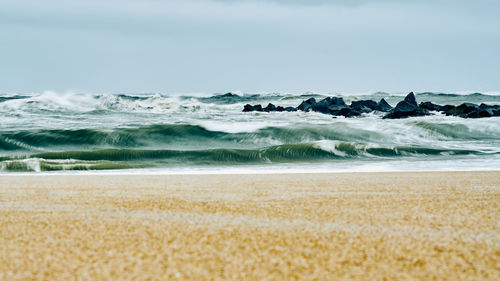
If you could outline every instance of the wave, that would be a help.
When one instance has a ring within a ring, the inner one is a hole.
[[[398,146],[404,143],[395,143],[393,139],[404,127],[407,144],[426,141],[444,141],[448,140],[461,141],[487,141],[496,142],[499,131],[498,126],[482,130],[461,124],[454,124],[423,121],[413,121],[400,125],[396,123],[385,127],[376,126],[377,130],[347,122],[337,122],[330,124],[307,124],[279,127],[266,127],[254,131],[233,133],[209,130],[199,125],[179,124],[166,124],[127,128],[103,129],[76,129],[72,130],[52,129],[9,131],[0,132],[0,151],[8,152],[25,151],[41,152],[51,150],[67,150],[73,148],[80,150],[102,149],[106,148],[195,149],[210,147],[236,148],[255,148],[274,145],[303,143],[327,140],[331,141],[358,142]]]
[[[101,161],[85,161],[68,159],[70,160],[55,160],[35,158],[26,158],[28,159],[8,160],[0,161],[0,171],[9,172],[31,172],[54,171],[62,171],[99,170],[135,169],[148,167],[147,165],[136,163]]]
[[[129,149],[111,149],[84,151],[43,152],[22,156],[3,157],[0,162],[0,169],[4,171],[41,171],[64,170],[79,170],[118,169],[191,165],[215,165],[291,163],[302,163],[334,160],[367,159],[421,156],[479,155],[486,154],[478,151],[459,149],[440,149],[428,147],[379,147],[361,143],[325,141],[321,142],[279,145],[255,149],[212,149],[190,150],[151,150]]]
[[[500,103],[500,95],[489,94],[479,93],[442,93],[425,92],[421,93],[417,93],[416,98],[421,101],[429,101],[440,104],[453,104],[455,105],[463,103]]]
[[[11,100],[25,99],[31,97],[29,96],[18,95],[14,95],[12,96],[0,96],[0,103],[5,102]]]
[[[111,112],[120,112],[124,113],[137,112],[149,113],[153,112],[162,113],[183,110],[187,108],[194,110],[207,110],[213,106],[223,106],[239,105],[247,103],[265,103],[269,102],[293,106],[297,106],[301,101],[312,97],[319,98],[334,95],[342,96],[348,102],[359,99],[368,99],[379,100],[384,97],[390,104],[394,105],[402,99],[401,94],[394,94],[382,92],[376,92],[372,94],[324,94],[310,93],[294,94],[276,93],[242,94],[227,93],[207,96],[193,95],[170,95],[158,93],[154,94],[75,94],[69,93],[63,94],[48,91],[40,94],[24,95],[0,95],[0,102],[4,106],[0,109],[0,113],[19,112],[39,113],[43,114],[52,113],[65,113],[72,114],[76,113],[103,114]],[[459,104],[464,102],[483,103],[500,103],[500,95],[477,93],[466,94],[422,92],[416,94],[418,101],[429,101],[440,104]]]
[[[207,130],[202,127],[193,125],[153,125],[139,128],[119,128],[111,130],[86,129],[66,130],[32,130],[8,132],[0,132],[0,150],[43,150],[46,148],[61,146],[75,146],[79,147],[83,146],[94,147],[104,146],[119,147],[133,147],[146,146],[156,144],[167,144],[175,141],[179,142],[186,139],[193,141],[197,141],[201,138],[215,138],[226,134],[221,132],[215,132]]]
[[[321,162],[372,159],[398,159],[407,157],[413,160],[431,157],[449,157],[446,159],[485,159],[500,152],[500,123],[493,118],[472,120],[436,114],[420,118],[400,120],[382,120],[375,114],[368,114],[362,118],[343,119],[322,114],[298,112],[265,113],[257,112],[245,114],[241,112],[245,103],[273,104],[296,106],[303,100],[312,97],[320,98],[325,96],[315,93],[292,94],[282,93],[194,95],[134,94],[91,94],[81,95],[46,92],[41,94],[25,95],[0,95],[0,169],[4,171],[31,171],[105,169],[120,169],[182,165],[216,165]],[[438,104],[455,104],[465,102],[500,103],[500,96],[480,93],[439,93],[424,92],[416,94],[418,101],[431,101]],[[393,105],[402,100],[402,95],[379,92],[374,94],[342,95],[346,102],[362,99],[378,100],[384,98]]]
[[[416,121],[409,124],[429,132],[435,135],[444,137],[449,139],[460,140],[497,140],[499,131],[485,131],[473,130],[469,127],[463,124],[436,123],[429,122],[423,121]]]

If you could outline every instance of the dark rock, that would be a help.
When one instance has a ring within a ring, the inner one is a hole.
[[[344,107],[336,112],[335,113],[336,116],[340,116],[351,117],[360,116],[362,112],[359,111],[348,107]]]
[[[492,117],[493,116],[500,116],[500,105],[489,105],[489,109],[491,109],[493,113]]]
[[[263,109],[261,105],[260,104],[254,105],[246,104],[244,107],[243,112],[259,111],[263,111]]]
[[[423,108],[432,111],[442,111],[442,106],[440,105],[435,104],[431,102],[421,102],[419,106],[421,108]]]
[[[263,107],[259,104],[255,105],[246,104],[244,107],[243,112],[259,111],[260,112],[273,112],[278,111],[276,112],[291,111],[296,111],[297,109],[293,107],[289,107],[285,108],[282,106],[275,106],[274,104],[270,103],[264,108],[261,108]]]
[[[445,114],[448,116],[452,115],[453,116],[457,116],[465,118],[475,118],[472,116],[479,116],[478,112],[479,110],[479,106],[475,104],[469,103],[464,103],[460,105],[445,111]],[[478,114],[476,114],[472,112],[476,112]],[[470,117],[467,116],[471,115],[470,116]]]
[[[302,103],[296,108],[299,110],[307,112],[310,111],[313,105],[317,103],[316,102],[315,98],[309,98],[308,100],[302,101]]]
[[[345,107],[341,109],[334,115],[341,116],[345,116],[347,117],[352,111],[352,109],[347,107]]]
[[[369,113],[373,111],[374,110],[369,109],[371,108],[364,107],[360,109],[357,109],[355,108],[351,110],[356,111],[360,113],[360,114],[363,113]]]
[[[405,97],[404,101],[411,105],[412,105],[416,107],[419,105],[417,104],[415,96],[413,92],[411,92]]]
[[[343,98],[332,97],[328,97],[320,101],[315,105],[320,106],[322,106],[327,107],[332,105],[345,106],[347,105],[343,99]]]
[[[479,105],[479,108],[482,109],[500,110],[500,105],[488,105],[483,103]]]
[[[376,110],[384,112],[387,112],[391,110],[392,108],[393,107],[389,104],[387,102],[384,98],[382,98],[377,105],[378,106],[374,109]]]
[[[491,117],[500,116],[500,105],[488,105],[483,103],[479,105],[479,115],[482,117]]]
[[[419,107],[432,111],[437,111],[444,112],[449,110],[453,108],[455,108],[455,106],[451,105],[444,105],[444,106],[432,103],[433,102],[421,102],[419,106]]]
[[[429,102],[423,102],[418,105],[413,92],[411,92],[393,108],[382,98],[378,103],[372,100],[365,100],[353,101],[349,107],[342,98],[332,97],[328,97],[323,99],[318,102],[313,98],[305,99],[297,108],[279,106],[269,103],[264,109],[261,104],[252,105],[247,103],[244,107],[243,112],[259,111],[260,112],[291,112],[299,110],[307,112],[312,111],[328,114],[335,116],[355,117],[374,110],[378,111],[389,112],[382,118],[387,119],[395,119],[429,115],[429,111],[439,111],[443,112],[448,116],[456,116],[464,118],[485,118],[489,117],[500,116],[500,105],[488,105],[483,103],[479,105],[468,103],[464,103],[458,106],[448,105],[440,105]],[[237,95],[230,93],[221,96],[232,97],[238,97]]]
[[[478,105],[470,103],[464,103],[452,108],[446,111],[445,114],[449,116],[449,115],[456,116],[464,118],[485,118],[489,117],[500,116],[500,105],[490,105],[484,104]]]
[[[226,104],[232,104],[242,102],[253,102],[257,97],[258,99],[259,95],[246,95],[242,96],[232,93],[228,92],[230,93],[222,94],[218,94],[213,96],[207,97],[202,97],[196,98],[200,101],[204,103]]]
[[[377,102],[376,102],[372,100],[361,100],[359,101],[353,101],[351,104],[351,108],[356,110],[360,110],[364,108],[367,108],[371,110],[376,110],[377,106],[378,106]]]
[[[271,103],[269,103],[264,109],[263,107],[263,111],[268,112],[278,111],[277,110],[277,109],[275,105]]]
[[[345,103],[343,99],[343,98],[332,97],[328,97],[312,105],[311,109],[316,112],[319,112],[327,114],[334,114],[338,111],[344,108],[348,107]]]
[[[481,117],[490,117],[494,116],[493,110],[488,108],[486,109],[479,109],[478,114]]]
[[[440,111],[445,112],[451,109],[452,109],[456,107],[453,105],[444,105],[443,107],[442,105],[442,110]]]
[[[475,111],[470,112],[463,117],[467,118],[479,118],[483,117],[479,114],[479,110]]]
[[[486,105],[486,107],[482,106],[485,104],[481,104],[480,107],[480,109],[486,109],[491,110],[492,115],[490,116],[492,117],[496,117],[500,116],[500,105]]]
[[[419,108],[414,95],[412,91],[406,96],[404,100],[398,103],[395,108],[391,110],[388,114],[383,117],[385,119],[397,119],[410,117],[430,115],[429,114],[428,110],[423,108]]]
[[[493,105],[489,105],[482,103],[479,105],[479,109],[487,109],[495,107]]]

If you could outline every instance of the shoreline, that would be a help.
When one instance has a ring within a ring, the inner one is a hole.
[[[0,177],[50,176],[152,176],[197,175],[203,176],[218,175],[285,175],[296,174],[300,175],[315,174],[373,174],[396,173],[441,173],[470,172],[500,172],[500,166],[499,168],[477,169],[451,169],[441,170],[437,169],[421,170],[376,170],[372,171],[364,170],[354,170],[350,169],[342,170],[326,170],[278,169],[274,170],[246,169],[225,169],[215,170],[215,168],[209,168],[214,170],[187,169],[182,171],[176,170],[171,171],[161,168],[157,170],[153,169],[129,170],[98,170],[76,171],[66,171],[22,172],[0,172]]]

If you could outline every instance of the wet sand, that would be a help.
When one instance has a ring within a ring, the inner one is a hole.
[[[384,280],[500,280],[500,172],[347,173],[317,174],[217,175],[56,175],[0,176],[0,280],[222,280]]]

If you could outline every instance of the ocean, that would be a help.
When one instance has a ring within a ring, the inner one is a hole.
[[[454,170],[500,170],[500,117],[466,119],[435,112],[428,116],[399,119],[382,119],[384,113],[372,112],[359,117],[347,118],[312,112],[241,112],[245,104],[269,104],[295,107],[310,97],[320,99],[330,96],[342,97],[349,105],[351,101],[369,99],[379,101],[382,97],[393,107],[405,97],[404,93],[330,94],[308,93],[301,94],[271,93],[250,94],[238,93],[234,95],[209,94],[85,94],[44,92],[31,94],[0,94],[0,173],[86,173],[90,171],[130,173],[204,173],[290,172],[387,171]],[[417,102],[430,101],[434,103],[458,105],[465,102],[475,103],[500,104],[500,94],[491,93],[416,93]]]

